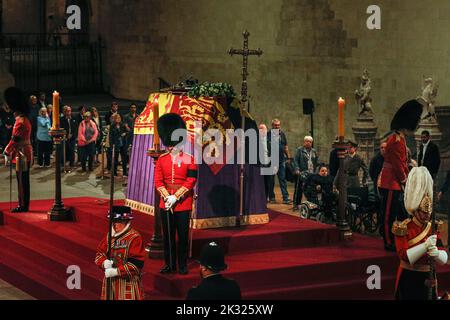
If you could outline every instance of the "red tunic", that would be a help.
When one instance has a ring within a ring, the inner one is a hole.
[[[178,200],[173,208],[173,212],[188,211],[192,211],[193,195],[193,191],[197,178],[197,166],[194,162],[194,158],[186,153],[180,152],[179,154],[175,155],[168,153],[161,155],[156,164],[155,171],[155,187],[161,196],[160,204],[159,205],[161,209],[165,209],[165,199],[170,195],[175,195]]]
[[[143,245],[143,240],[140,234],[132,228],[115,238],[112,239],[112,253],[111,258],[114,262],[114,268],[118,268],[119,276],[112,278],[112,300],[144,300],[144,294],[141,278],[143,265],[145,260],[145,251]],[[95,262],[104,272],[103,263],[107,258],[108,240],[107,235],[100,243],[98,247]],[[101,299],[106,300],[106,277],[103,281]]]
[[[384,164],[378,180],[378,187],[389,190],[395,190],[399,191],[402,190],[402,185],[405,185],[409,171],[407,163],[407,151],[406,142],[404,136],[398,133],[393,133],[387,140],[387,144],[384,157]]]
[[[413,265],[410,264],[407,254],[407,250],[420,244],[425,242],[428,237],[432,235],[431,221],[423,226],[416,218],[408,219],[402,222],[397,222],[394,226],[392,231],[395,236],[395,242],[397,253],[400,259],[400,264],[397,276],[396,287],[397,287],[403,269],[419,272],[429,272],[429,267],[428,256],[426,253]],[[444,250],[442,243],[438,225],[436,229],[437,241],[437,246],[439,250]]]
[[[28,162],[32,161],[33,157],[33,151],[30,139],[32,127],[30,122],[28,118],[23,116],[17,116],[14,125],[11,139],[9,143],[5,149],[5,153],[12,158],[13,163],[16,163],[16,158],[20,150],[25,156]]]

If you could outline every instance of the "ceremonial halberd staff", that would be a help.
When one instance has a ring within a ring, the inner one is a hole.
[[[243,45],[243,49],[235,49],[231,48],[228,52],[232,57],[235,54],[242,55],[243,59],[242,77],[241,100],[241,129],[245,131],[245,124],[246,104],[248,101],[247,93],[248,93],[247,81],[248,73],[248,56],[253,55],[261,56],[263,53],[262,49],[252,50],[248,48],[248,39],[250,34],[246,29],[243,33],[244,41]],[[245,133],[242,138],[241,146],[241,150],[242,158],[241,156],[240,177],[240,206],[239,215],[236,216],[236,226],[240,226],[242,217],[244,213],[244,193],[245,155]]]
[[[433,300],[437,298],[437,279],[436,275],[435,262],[434,258],[430,257],[428,257],[430,267],[429,278],[429,282],[430,284],[428,292],[428,300]],[[435,235],[437,230],[436,229],[436,213],[434,209],[432,211],[431,222],[432,224],[431,229],[432,227],[431,235]]]
[[[112,149],[111,165],[112,169],[110,173],[111,174],[110,191],[109,214],[109,223],[108,242],[107,259],[111,261],[112,249],[112,240],[113,218],[113,212],[114,190],[114,182],[115,160],[115,144],[113,144]],[[112,278],[106,278],[106,300],[111,300],[112,286]]]

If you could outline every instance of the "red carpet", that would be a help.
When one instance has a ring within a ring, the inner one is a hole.
[[[398,262],[397,255],[383,251],[381,240],[355,235],[351,241],[339,241],[339,231],[334,227],[304,220],[276,212],[270,212],[270,224],[231,229],[195,230],[194,235],[193,250],[195,259],[204,243],[213,240],[221,244],[227,253],[228,276],[238,281],[246,299],[392,299],[395,275]],[[38,299],[98,299],[100,294],[102,273],[93,263],[97,244],[106,233],[108,203],[94,198],[74,198],[65,200],[65,206],[74,207],[77,221],[59,223],[47,221],[46,211],[52,206],[52,200],[32,201],[32,212],[25,214],[9,214],[9,203],[0,203],[0,211],[4,212],[4,226],[0,226],[0,277]],[[145,263],[143,280],[147,299],[183,299],[188,289],[199,281],[198,266],[194,261],[189,262],[190,275],[161,275],[157,272],[163,266],[163,261],[149,259]],[[147,242],[151,238],[153,227],[153,218],[147,215],[135,213],[134,227],[140,231]],[[67,268],[70,264],[80,266],[82,275],[81,290],[70,290],[66,288]],[[368,290],[366,283],[369,276],[366,271],[370,265],[379,265],[382,275],[381,290]],[[440,268],[440,289],[450,288],[450,267]]]

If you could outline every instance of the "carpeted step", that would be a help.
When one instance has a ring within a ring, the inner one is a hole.
[[[231,228],[200,230],[193,230],[193,256],[198,257],[203,244],[213,241],[218,242],[227,254],[250,252],[258,250],[271,250],[300,247],[315,247],[323,245],[328,245],[339,242],[339,230],[334,226],[326,225],[311,221],[304,220],[278,213],[270,212],[271,225],[260,225],[244,226],[240,228]],[[106,233],[108,223],[106,216],[109,207],[107,201],[94,198],[72,198],[64,200],[66,206],[76,207],[75,211],[77,219],[76,223],[72,224],[71,228],[78,229],[89,237],[100,239],[102,235]],[[45,208],[51,208],[51,201],[38,200],[33,203],[34,212],[14,216],[21,221],[21,228],[25,228],[22,223],[42,223],[46,218]],[[135,213],[135,219],[132,224],[142,235],[147,243],[153,234],[153,217],[142,213]],[[58,224],[48,222],[51,229]],[[7,204],[2,203],[0,209]],[[10,218],[12,214],[6,213]],[[120,204],[121,200],[115,203]]]
[[[326,283],[335,281],[339,279],[351,279],[355,277],[362,279],[367,279],[367,268],[372,265],[378,265],[381,269],[383,274],[395,275],[398,258],[393,254],[380,252],[378,241],[368,241],[367,246],[347,244],[325,247],[288,249],[277,251],[246,253],[226,256],[226,261],[229,266],[227,276],[236,280],[244,291],[249,291],[261,288],[276,286],[280,288],[298,285],[311,285],[317,283]],[[184,296],[189,288],[197,282],[198,278],[195,271],[184,277],[175,277],[171,275],[155,275],[155,288],[164,293],[175,296]]]
[[[80,267],[81,273],[81,290],[72,291],[67,289],[64,296],[58,296],[57,299],[87,299],[90,297],[94,297],[99,300],[103,275],[102,271],[95,265],[93,259],[86,261],[85,259],[78,257],[67,251],[55,247],[50,244],[43,242],[19,232],[9,230],[2,227],[0,234],[0,240],[4,245],[4,249],[27,259],[29,265],[36,269],[52,270],[52,277],[44,279],[42,285],[52,287],[54,283],[65,284],[68,276],[66,272],[68,266],[75,265]],[[153,274],[156,270],[149,272],[150,268],[144,268],[143,284],[147,299],[173,299],[153,289]],[[53,295],[45,292],[40,294],[39,299],[52,299]],[[152,269],[159,268],[159,264]]]
[[[94,295],[99,296],[99,290],[101,287],[101,271],[94,265],[93,260],[89,261],[85,261],[71,254],[70,251],[58,249],[45,242],[28,236],[22,233],[12,232],[9,230],[3,230],[0,234],[0,240],[4,245],[4,249],[17,253],[36,264],[52,271],[53,279],[47,279],[50,281],[58,281],[62,284],[66,282],[68,276],[67,269],[70,266],[76,266],[80,267],[81,273],[81,279],[82,289],[78,291],[85,296]],[[73,291],[69,291],[66,296],[70,298]]]
[[[92,299],[96,299],[99,297],[87,291],[81,293],[74,290],[72,291],[67,288],[66,282],[56,278],[53,272],[53,269],[45,268],[34,262],[27,257],[9,250],[4,250],[0,256],[0,277],[21,290],[38,299],[54,300],[67,299],[69,294],[71,299],[77,299],[81,300]]]
[[[381,277],[381,289],[369,290],[364,279],[356,279],[352,280],[348,279],[334,282],[323,283],[312,285],[295,285],[288,287],[277,287],[245,292],[242,299],[257,300],[265,300],[269,299],[280,300],[390,300],[394,299],[395,276]]]
[[[240,228],[230,228],[199,230],[193,230],[193,256],[198,257],[203,245],[211,241],[214,241],[221,245],[226,253],[247,252],[258,250],[264,250],[293,247],[311,247],[323,245],[329,245],[340,241],[339,231],[336,227],[315,222],[301,219],[273,212],[270,212],[270,228],[266,225],[260,225],[244,226]],[[85,199],[82,199],[83,203],[76,210],[78,222],[89,227],[96,231],[103,231],[105,225],[107,225],[106,213],[108,209],[107,203],[98,204],[93,199],[87,203]],[[150,239],[153,234],[153,216],[137,212],[135,212],[134,217],[133,226],[146,238]]]

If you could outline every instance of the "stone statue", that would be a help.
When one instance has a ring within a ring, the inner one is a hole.
[[[435,102],[438,90],[438,84],[435,84],[431,77],[427,78],[424,75],[423,78],[422,95],[418,99],[425,101],[425,106],[422,115],[422,121],[428,120],[429,122],[433,122],[438,121],[435,112]]]
[[[369,73],[366,69],[362,74],[360,88],[355,91],[355,95],[359,108],[359,117],[373,117],[373,111],[371,103],[373,99],[370,97],[371,89],[371,81],[369,77]]]

